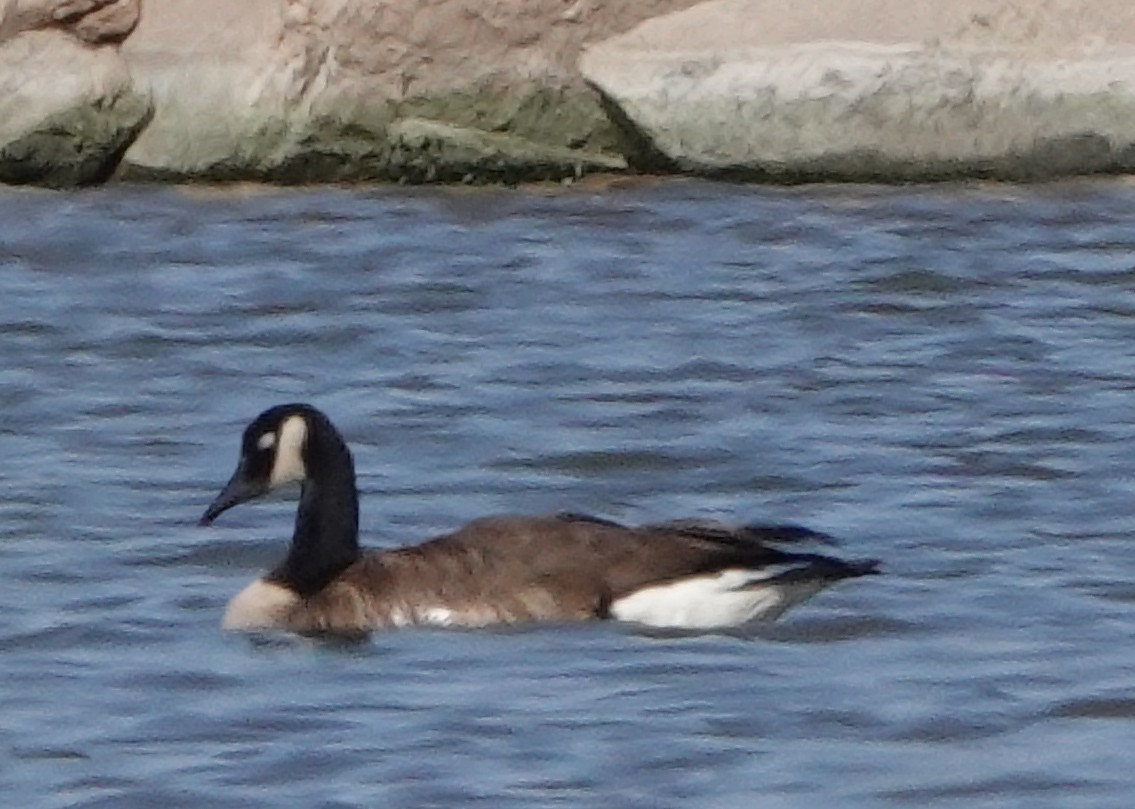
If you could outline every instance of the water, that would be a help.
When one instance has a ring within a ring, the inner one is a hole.
[[[0,784],[8,805],[26,807],[769,807],[1115,807],[1130,803],[1135,722],[1135,455],[1135,185],[1110,181],[1039,186],[771,189],[683,182],[601,190],[433,191],[323,189],[252,193],[118,186],[75,193],[0,190]],[[232,511],[210,530],[193,525],[235,464],[240,429],[266,405],[309,399],[330,413],[354,445],[368,545],[414,542],[487,512],[574,509],[634,522],[684,516],[800,521],[843,538],[845,555],[882,557],[888,575],[839,585],[770,626],[737,635],[660,636],[610,624],[497,631],[397,631],[357,644],[223,635],[217,625],[226,599],[281,555],[295,504],[279,501]]]

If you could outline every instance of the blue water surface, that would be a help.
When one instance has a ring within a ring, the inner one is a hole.
[[[1135,789],[1135,642],[1135,186],[1116,180],[1035,186],[805,187],[790,190],[690,182],[560,190],[198,189],[118,185],[72,193],[0,189],[0,795],[19,807],[596,807],[1020,807],[1126,807]],[[353,445],[362,490],[364,543],[382,548],[422,540],[484,513],[579,510],[633,523],[679,517],[798,521],[842,538],[844,555],[883,558],[887,575],[840,584],[771,625],[729,635],[660,635],[610,623],[481,631],[401,630],[358,643],[224,635],[217,625],[226,600],[284,553],[294,502],[280,501],[234,510],[209,530],[194,524],[235,464],[240,431],[264,406],[300,399],[326,409]]]

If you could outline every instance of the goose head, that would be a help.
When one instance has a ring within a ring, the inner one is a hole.
[[[307,404],[286,404],[267,409],[248,425],[243,434],[239,461],[232,477],[209,506],[200,520],[200,525],[209,525],[222,513],[237,505],[262,496],[276,489],[295,483],[303,484],[307,480],[310,460],[309,436],[323,428],[327,417]]]

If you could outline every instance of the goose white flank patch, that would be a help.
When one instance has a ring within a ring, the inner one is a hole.
[[[878,573],[876,560],[846,561],[825,555],[782,550],[779,546],[806,541],[831,541],[826,535],[796,525],[731,525],[709,520],[679,520],[632,527],[588,515],[568,513],[534,517],[504,515],[479,518],[454,532],[416,545],[390,550],[362,550],[358,540],[358,500],[353,459],[340,433],[324,414],[307,404],[290,404],[268,408],[245,429],[237,471],[202,516],[201,525],[210,524],[226,510],[293,482],[301,485],[292,541],[283,562],[231,599],[222,622],[225,629],[355,633],[412,625],[473,626],[526,622],[616,619],[654,627],[699,630],[727,628],[772,618],[838,580]]]

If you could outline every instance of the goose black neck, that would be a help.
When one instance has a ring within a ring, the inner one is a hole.
[[[308,433],[304,455],[307,476],[302,486],[292,542],[287,557],[268,577],[303,596],[308,596],[320,591],[361,556],[358,541],[358,500],[353,459],[343,439],[329,422],[320,414],[308,420]]]

